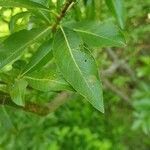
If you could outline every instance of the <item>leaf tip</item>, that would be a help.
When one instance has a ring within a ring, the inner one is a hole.
[[[91,103],[93,107],[99,111],[104,114],[105,112],[103,100],[102,98],[100,102],[99,100],[95,105],[95,103],[93,104]]]
[[[100,105],[102,106],[96,107],[97,110],[104,114],[105,112],[104,105]]]

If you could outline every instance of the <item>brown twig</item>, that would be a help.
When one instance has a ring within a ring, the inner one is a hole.
[[[133,81],[137,80],[136,79],[135,73],[133,71],[127,63],[125,59],[118,59],[120,58],[116,55],[118,54],[115,54],[111,48],[106,48],[106,51],[111,58],[112,58],[113,62],[111,66],[107,69],[102,72],[103,75],[106,76],[112,76],[112,74],[116,72],[116,70],[120,68],[126,71],[130,76]]]
[[[5,96],[5,101],[2,100],[4,99],[0,99],[0,105],[14,107],[14,108],[24,110],[24,111],[33,113],[41,116],[45,116],[52,112],[56,111],[56,110],[66,102],[68,101],[69,94],[65,92],[61,92],[63,93],[58,94],[58,96],[52,101],[48,103],[43,105],[31,102],[26,102],[25,106],[24,107],[17,105],[14,103],[13,102],[8,95],[7,98],[5,95],[4,98]]]
[[[53,112],[62,105],[68,100],[68,94],[66,92],[62,92],[64,93],[59,94],[54,100],[49,103],[44,105],[38,104],[31,102],[26,102],[25,106],[24,107],[16,105],[10,98],[8,95],[7,98],[5,102],[2,102],[4,101],[0,99],[0,105],[5,105],[10,106],[15,108],[20,109],[25,111],[34,113],[38,115],[44,116],[52,112]],[[52,27],[52,32],[56,32],[57,27],[66,14],[66,13],[72,6],[76,0],[68,0],[68,2],[66,2],[60,13],[61,14],[56,17],[56,21]],[[5,95],[4,96],[5,98]]]
[[[107,48],[106,51],[112,60],[113,61],[111,66],[108,69],[104,70],[101,71],[101,76],[104,86],[109,89],[116,94],[130,106],[132,107],[132,105],[129,99],[129,96],[122,90],[117,87],[111,83],[107,77],[111,77],[118,69],[122,69],[126,71],[130,76],[133,81],[137,80],[136,79],[135,75],[131,68],[130,67],[124,59],[120,59],[116,53],[114,52],[113,51],[111,48]]]
[[[22,109],[28,112],[31,112],[39,115],[42,116],[48,115],[48,114],[53,112],[55,111],[66,102],[68,101],[69,94],[65,92],[60,93],[62,94],[58,94],[58,96],[52,101],[44,105],[32,103],[30,102],[26,103],[25,107]]]
[[[108,88],[113,92],[117,94],[121,99],[122,97],[122,101],[123,99],[128,105],[132,107],[132,105],[130,101],[130,98],[122,91],[118,88],[113,85],[107,78],[103,77],[102,76],[102,80],[104,84],[106,87],[107,88]]]
[[[56,17],[56,21],[52,27],[52,32],[55,32],[57,28],[57,27],[60,23],[62,19],[63,18],[65,18],[63,17],[67,14],[66,13],[70,7],[71,5],[72,7],[72,4],[76,1],[74,0],[70,0],[67,2],[66,3],[62,9],[60,13],[61,14]]]

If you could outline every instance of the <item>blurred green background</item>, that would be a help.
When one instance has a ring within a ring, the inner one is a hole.
[[[1,106],[0,121],[1,121],[0,128],[0,150],[150,150],[150,0],[125,0],[127,24],[126,27],[126,32],[127,46],[124,48],[100,49],[92,51],[97,59],[100,70],[105,70],[103,73],[107,75],[107,79],[102,79],[104,91],[105,115],[97,111],[79,95],[73,94],[67,103],[55,112],[45,117],[41,117],[28,113],[23,112],[12,108],[8,108]],[[10,9],[4,9],[0,8],[0,38],[8,34],[8,22],[11,11]],[[97,2],[98,4],[96,10],[97,17],[101,20],[108,18],[112,20],[115,18],[110,18],[110,13],[103,0]],[[45,93],[35,92],[33,97],[39,101],[39,102],[46,101],[53,97],[54,93]],[[111,65],[116,63],[116,59],[117,59],[117,63],[121,63],[118,68],[109,70]],[[89,11],[88,10],[85,18],[90,18]],[[118,58],[113,58],[113,55]],[[89,2],[89,8],[91,5]],[[16,7],[16,11],[19,11]],[[80,3],[78,7],[80,8]]]

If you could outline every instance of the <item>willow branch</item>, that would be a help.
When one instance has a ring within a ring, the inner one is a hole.
[[[70,0],[67,2],[66,3],[62,9],[60,13],[61,14],[56,17],[56,21],[52,27],[52,32],[55,32],[57,28],[57,27],[60,23],[62,19],[63,19],[66,14],[66,13],[73,4],[74,4],[75,0]]]
[[[135,74],[128,64],[125,59],[120,59],[118,55],[110,48],[106,48],[106,51],[113,61],[112,65],[107,69],[102,72],[103,75],[106,76],[112,76],[112,74],[116,72],[116,70],[120,68],[121,69],[125,70],[130,76],[133,81],[135,81],[136,77]]]
[[[109,89],[117,95],[127,104],[128,104],[128,105],[132,110],[133,108],[133,107],[130,101],[130,97],[129,99],[128,95],[126,95],[123,91],[112,84],[108,79],[103,76],[102,79],[103,83],[107,89]]]
[[[63,92],[59,94],[58,95],[55,99],[54,97],[54,100],[46,104],[44,104],[44,105],[31,102],[26,102],[26,103],[24,107],[17,105],[14,103],[13,102],[10,98],[11,97],[8,97],[4,96],[3,99],[0,99],[0,105],[13,107],[17,109],[24,110],[24,111],[33,113],[41,116],[45,116],[55,111],[61,106],[68,101],[69,94],[65,92]]]
[[[50,113],[55,111],[56,110],[61,106],[67,101],[68,101],[68,96],[69,96],[66,92],[62,92],[64,93],[59,94],[54,100],[49,103],[43,105],[34,103],[32,102],[26,102],[25,106],[24,107],[16,105],[10,98],[10,97],[5,95],[1,97],[3,98],[1,99],[0,100],[0,105],[4,105],[14,107],[18,109],[24,110],[25,111],[34,113],[38,115],[44,116]],[[61,21],[65,16],[67,12],[72,6],[75,2],[77,0],[68,0],[65,4],[60,13],[61,14],[56,17],[56,20],[52,27],[52,32],[56,32],[56,30]]]

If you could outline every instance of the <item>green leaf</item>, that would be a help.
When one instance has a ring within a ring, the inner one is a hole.
[[[124,29],[125,27],[125,22],[126,18],[125,17],[125,13],[124,0],[106,0],[106,3],[112,13],[116,18],[121,28]]]
[[[33,10],[38,10],[38,9],[46,11],[50,11],[49,8],[46,7],[38,3],[28,0],[0,0],[0,6],[5,7],[21,7]]]
[[[20,60],[22,59],[15,61],[12,65],[13,69],[22,70],[24,70],[22,69],[26,66],[27,62],[24,60]]]
[[[118,27],[111,22],[106,22],[102,23],[94,21],[83,21],[81,22],[68,24],[69,28],[71,28],[78,33],[83,38],[84,42],[88,44],[89,46],[94,47],[115,47],[113,46],[120,47],[125,46],[125,40],[123,35]]]
[[[32,87],[34,89],[45,92],[56,91],[69,90],[73,91],[73,88],[66,82],[58,71],[54,68],[44,68],[44,69],[36,71],[33,72],[29,74],[24,77],[28,82],[30,87]]]
[[[26,80],[22,79],[16,79],[14,83],[10,85],[10,88],[9,89],[11,98],[14,103],[21,106],[24,106],[25,104],[24,97],[25,99],[26,88],[28,84]]]
[[[11,17],[9,24],[9,29],[11,33],[13,33],[15,29],[16,24],[18,20],[18,19],[22,18],[26,18],[30,16],[30,13],[26,11],[27,12],[22,12],[15,15]]]
[[[96,16],[95,5],[95,1],[91,0],[87,0],[85,3],[85,9],[86,15],[86,19],[90,20],[94,20]]]
[[[84,46],[82,41],[78,35],[73,31],[66,28],[61,28],[56,34],[54,41],[53,50],[54,57],[58,66],[59,67],[62,74],[66,81],[68,81],[77,92],[83,96],[97,109],[102,112],[104,112],[103,99],[102,89],[95,61],[90,52]]]
[[[2,72],[2,74],[0,71],[0,81],[5,82],[3,83],[8,83],[12,82],[10,75],[9,75],[6,73]],[[12,74],[11,75],[12,77]],[[6,89],[7,89],[7,88],[6,87]]]
[[[22,72],[22,75],[27,74],[29,72],[31,72],[37,69],[37,68],[41,68],[43,66],[48,62],[51,60],[52,56],[52,51],[51,53],[52,49],[52,40],[48,40],[50,41],[47,41],[40,46],[37,52],[35,52],[35,53],[31,58],[29,62],[25,67]]]
[[[17,59],[22,53],[25,49],[27,47],[34,43],[36,41],[45,37],[50,34],[51,30],[50,31],[50,27],[44,27],[36,29],[28,30],[22,30],[11,35],[0,45],[0,69],[9,63],[10,63]]]
[[[3,127],[4,133],[6,130],[10,132],[11,131],[16,131],[15,125],[13,123],[10,117],[8,112],[7,111],[7,107],[2,105],[0,108],[0,124],[2,125],[1,128]],[[5,100],[4,101],[5,103]]]
[[[39,17],[36,19],[40,20],[38,19],[39,18],[44,19],[42,20],[46,20],[45,21],[48,25],[51,24],[51,16],[50,12],[47,12],[40,10],[38,12],[34,11],[35,17],[37,17],[37,16]],[[51,13],[53,13],[52,11]]]
[[[45,6],[48,6],[50,2],[49,1],[51,0],[31,0],[31,1],[41,4]]]
[[[8,93],[7,89],[7,85],[3,84],[0,84],[0,91],[4,93]]]

